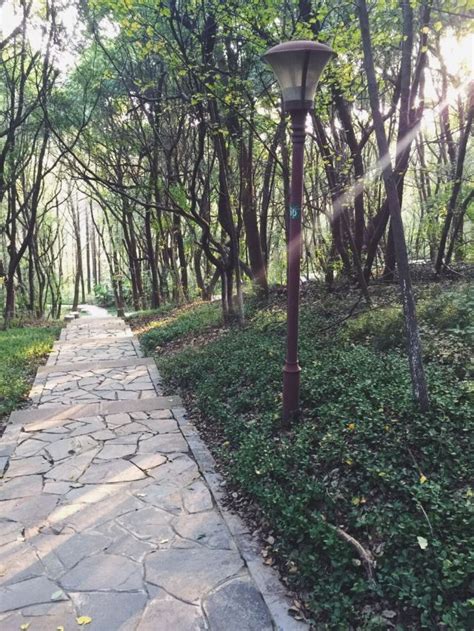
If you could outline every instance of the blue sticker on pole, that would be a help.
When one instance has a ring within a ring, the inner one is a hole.
[[[291,204],[289,210],[290,219],[291,219],[295,220],[299,218],[300,214],[300,207],[299,205]]]

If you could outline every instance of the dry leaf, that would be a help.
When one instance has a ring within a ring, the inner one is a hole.
[[[428,542],[426,538],[419,536],[417,538],[418,546],[423,550],[427,548],[428,546]]]
[[[75,619],[78,625],[86,625],[91,623],[92,622],[92,618],[88,616],[81,616]]]
[[[382,616],[389,619],[396,617],[396,612],[391,610],[383,610],[382,612]]]

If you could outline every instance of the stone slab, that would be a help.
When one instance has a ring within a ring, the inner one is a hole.
[[[138,358],[129,358],[106,361],[78,362],[72,362],[67,364],[48,366],[43,366],[38,369],[37,374],[39,377],[45,375],[57,372],[64,372],[81,370],[82,371],[91,371],[109,368],[115,368],[136,366],[140,366],[144,365],[149,366],[156,366],[155,361],[151,358]]]
[[[181,406],[181,399],[177,396],[157,396],[149,399],[104,402],[80,403],[69,406],[54,406],[47,408],[43,408],[27,409],[15,411],[10,415],[10,424],[25,424],[43,420],[80,419],[84,417],[89,417],[101,414],[111,414],[123,412],[134,412],[158,410],[169,410]]]
[[[52,350],[47,360],[46,367],[57,367],[58,369],[72,362],[103,361],[109,361],[127,358],[142,358],[143,354],[140,349],[138,341],[135,337],[120,337],[118,338],[85,338],[80,341],[73,341],[55,342]]]
[[[52,595],[58,592],[58,586],[52,581],[45,576],[36,577],[0,588],[0,613],[7,611],[42,603],[50,603]]]
[[[126,593],[128,592],[115,593],[93,592],[82,593],[78,592],[71,593],[72,600],[79,614],[86,615],[92,619],[91,623],[84,627],[87,631],[126,631],[135,629],[147,603],[147,594],[142,591]]]
[[[189,603],[196,602],[224,581],[238,574],[243,568],[243,562],[238,552],[225,550],[214,550],[198,547],[200,548],[159,550],[147,556],[145,562],[147,582],[162,588],[174,597]]]
[[[105,554],[101,553],[83,559],[64,576],[61,582],[66,591],[107,591],[124,592],[143,589],[142,570],[141,565],[129,559],[119,555]]]
[[[224,619],[226,631],[273,631],[273,624],[267,607],[259,591],[253,582],[247,577],[239,577],[221,586],[207,597],[204,602],[204,607],[211,629],[218,629]]]

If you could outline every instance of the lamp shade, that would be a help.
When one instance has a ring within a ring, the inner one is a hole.
[[[287,42],[271,47],[263,57],[271,66],[281,88],[285,109],[289,110],[296,109],[307,109],[312,106],[317,85],[323,70],[328,62],[335,54],[331,48],[324,44],[311,41],[300,40]]]

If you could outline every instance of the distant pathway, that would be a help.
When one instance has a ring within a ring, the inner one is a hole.
[[[217,508],[222,481],[215,471],[213,459],[186,418],[178,397],[163,397],[158,373],[153,359],[143,358],[132,332],[121,319],[108,317],[103,309],[88,306],[91,315],[69,323],[56,343],[45,367],[40,368],[30,395],[34,409],[14,412],[0,444],[0,469],[5,472],[0,488],[0,630],[16,631],[29,623],[28,631],[49,631],[79,629],[83,623],[89,631],[189,631],[193,630],[236,631],[298,630],[306,627],[288,617],[284,591],[271,569],[265,566],[241,521]]]

